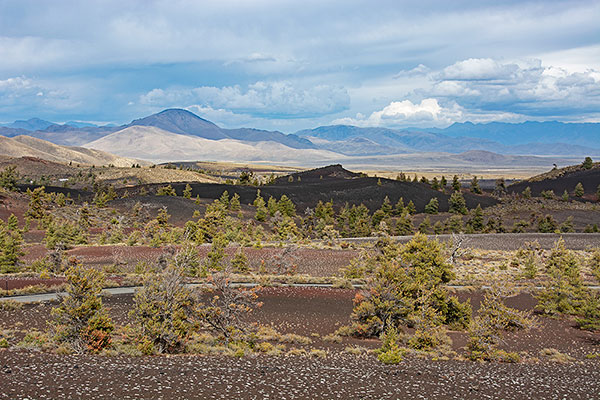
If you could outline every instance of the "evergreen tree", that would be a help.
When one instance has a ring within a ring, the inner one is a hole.
[[[439,204],[438,198],[433,197],[425,207],[425,213],[430,214],[438,214]]]
[[[270,216],[273,217],[278,210],[278,205],[277,201],[274,197],[270,196],[267,202],[267,209]]]
[[[479,232],[483,230],[484,225],[483,212],[481,207],[478,203],[478,205],[472,212],[471,218],[468,220],[467,225],[471,227],[475,232]]]
[[[412,200],[410,200],[406,207],[406,211],[411,215],[416,213],[416,208]]]
[[[267,216],[267,209],[264,200],[260,194],[260,190],[257,190],[257,194],[253,204],[256,209],[255,218],[258,221],[263,222],[266,220]]]
[[[191,199],[192,193],[192,188],[188,182],[188,185],[187,183],[183,192],[183,197],[187,199]]]
[[[430,216],[426,216],[424,220],[419,225],[418,229],[419,233],[426,234],[428,234],[431,228],[431,221],[429,217]]]
[[[582,167],[585,169],[591,169],[593,166],[593,161],[591,157],[586,157],[584,160],[583,164],[582,162]]]
[[[474,176],[471,182],[471,191],[476,194],[481,194],[482,192],[478,181],[477,176]]]
[[[434,177],[431,182],[431,188],[434,190],[439,190],[439,183],[437,177]]]
[[[65,289],[67,295],[61,297],[61,304],[57,307],[52,309],[53,320],[52,324],[55,334],[55,341],[69,345],[76,353],[91,352],[98,352],[111,345],[111,336],[114,326],[102,303],[101,294],[104,278],[102,273],[92,268],[83,268],[76,259],[72,259],[70,267],[65,274],[67,285]]]
[[[392,212],[392,208],[390,200],[388,196],[385,196],[381,208],[380,208],[382,212],[383,212],[385,216],[390,216]]]
[[[440,182],[440,189],[445,190],[446,187],[448,182],[445,176],[442,176]]]
[[[396,234],[401,236],[412,235],[415,229],[413,223],[412,217],[408,212],[404,212],[400,217],[397,222],[396,227]]]
[[[583,197],[584,193],[584,188],[580,181],[576,186],[574,192],[574,194],[575,196],[580,198]]]
[[[11,191],[16,190],[16,186],[18,179],[18,174],[15,166],[8,166],[0,172],[0,188],[2,188]]]
[[[403,214],[405,210],[403,198],[401,197],[400,197],[394,208],[394,215],[398,216]],[[599,185],[599,189],[600,191],[600,187]]]
[[[281,213],[283,215],[289,217],[294,217],[296,214],[296,209],[294,204],[291,199],[289,199],[285,194],[283,195],[282,195],[278,203],[278,209]]]
[[[449,211],[452,213],[463,214],[463,215],[467,214],[467,209],[465,200],[462,194],[458,191],[455,191],[451,196],[449,200]]]
[[[457,175],[455,175],[453,176],[452,187],[454,191],[460,191],[461,189],[461,184]]]
[[[241,209],[240,196],[236,193],[235,192],[231,199],[229,205],[230,210],[233,211],[240,211]]]
[[[565,189],[564,193],[563,191],[562,199],[563,201],[568,202],[569,200],[569,194],[567,190]]]
[[[527,199],[531,198],[532,196],[531,188],[529,186],[525,188],[522,193],[523,197]]]

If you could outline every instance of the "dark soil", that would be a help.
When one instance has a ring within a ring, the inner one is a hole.
[[[337,165],[296,174],[293,182],[288,182],[287,178],[280,178],[274,184],[257,187],[251,186],[199,183],[190,183],[192,190],[192,198],[198,196],[203,199],[218,199],[226,189],[230,196],[237,192],[242,204],[251,204],[256,197],[258,188],[265,200],[272,196],[278,199],[284,194],[294,201],[297,210],[301,212],[308,207],[314,208],[319,201],[326,202],[333,199],[335,208],[342,207],[346,203],[358,205],[362,203],[372,211],[378,209],[387,195],[394,205],[401,196],[404,200],[405,204],[412,200],[416,207],[417,211],[422,212],[426,204],[434,197],[438,198],[440,206],[440,211],[447,211],[449,195],[432,189],[427,185],[422,183],[404,182],[381,178],[381,185],[378,184],[378,178],[368,177],[363,177],[345,170],[341,166]],[[483,207],[497,204],[497,200],[487,195],[476,195],[465,192],[464,197],[469,208],[475,208],[479,203]],[[183,193],[186,183],[171,183],[179,197]],[[162,184],[143,186],[149,193],[155,193]],[[142,185],[125,189],[131,194],[141,190]],[[307,177],[298,181],[296,176]]]
[[[506,399],[552,398],[589,399],[600,397],[600,368],[597,360],[586,359],[584,355],[600,351],[600,334],[577,331],[569,320],[541,318],[541,328],[530,332],[507,335],[505,348],[526,352],[535,357],[542,348],[553,347],[576,358],[576,362],[561,364],[545,361],[528,361],[517,364],[485,363],[452,360],[440,361],[408,357],[399,365],[387,366],[379,363],[373,355],[354,356],[342,351],[348,344],[358,344],[371,348],[378,346],[378,341],[345,338],[341,344],[331,344],[315,336],[331,333],[340,325],[349,323],[354,291],[348,290],[304,288],[268,288],[260,295],[264,305],[254,316],[260,323],[271,325],[281,332],[310,335],[314,342],[306,348],[319,348],[329,351],[324,358],[296,356],[248,356],[240,359],[221,356],[192,356],[116,357],[63,355],[14,349],[0,350],[1,398],[12,399],[92,399],[132,398],[141,399],[171,399],[194,398],[221,399],[237,398],[258,399],[270,398],[279,399],[378,399],[423,398],[458,399],[500,398]],[[0,311],[0,326],[4,329],[45,329],[51,304],[27,305],[22,310]],[[104,300],[117,324],[126,322],[132,296],[111,296]],[[510,305],[526,309],[533,307],[533,299],[526,294],[509,300]],[[461,354],[465,340],[463,332],[453,332],[454,349]],[[476,306],[482,295],[461,293],[459,297],[470,298]]]
[[[561,196],[565,190],[572,196],[576,185],[580,183],[583,185],[586,196],[590,200],[596,200],[595,194],[600,183],[600,164],[596,164],[594,168],[590,169],[586,169],[570,167],[564,170],[560,170],[555,174],[549,173],[542,177],[536,177],[510,185],[507,189],[510,193],[521,193],[526,187],[530,187],[533,196],[539,196],[542,191],[553,190],[556,196]]]

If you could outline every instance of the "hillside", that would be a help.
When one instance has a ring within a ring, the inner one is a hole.
[[[440,211],[447,211],[449,195],[432,189],[426,184],[383,179],[379,185],[379,179],[365,176],[346,170],[340,165],[333,165],[326,167],[292,174],[293,180],[289,182],[289,176],[278,178],[275,183],[258,187],[238,185],[192,183],[192,197],[199,196],[206,199],[218,199],[226,189],[230,195],[237,193],[242,204],[249,204],[254,201],[258,188],[265,200],[271,196],[278,198],[285,194],[295,203],[298,213],[302,214],[307,207],[314,208],[319,201],[326,202],[333,199],[336,208],[342,207],[346,203],[358,205],[363,204],[373,211],[379,208],[387,195],[394,205],[401,196],[406,204],[412,200],[418,211],[422,212],[432,197],[438,198],[440,205]],[[463,193],[468,207],[473,208],[480,204],[483,208],[496,204],[497,200],[492,197]],[[183,191],[186,183],[174,183],[173,186],[180,196]],[[151,191],[156,191],[160,185],[149,186],[143,186]],[[128,192],[132,193],[134,189],[130,188]]]
[[[330,160],[344,158],[338,154],[324,150],[302,149],[295,149],[273,141],[250,142],[230,139],[213,140],[187,135],[172,133],[156,127],[146,126],[131,126],[85,145],[85,147],[97,149],[126,157],[132,157],[156,161],[194,161],[198,160],[221,161],[253,162],[266,161],[297,164],[303,165],[307,163],[321,163],[325,160]]]
[[[124,167],[129,166],[140,161],[129,158],[119,157],[105,152],[87,148],[62,146],[29,136],[22,135],[10,138],[0,136],[0,155],[11,157],[33,157],[59,163],[68,163],[92,165],[106,165],[110,164]]]
[[[553,190],[556,196],[561,196],[565,190],[572,196],[576,185],[580,183],[584,186],[585,195],[594,198],[600,184],[600,163],[595,163],[591,169],[585,169],[580,165],[576,165],[552,170],[543,174],[538,175],[526,180],[515,183],[507,188],[509,192],[520,193],[529,186],[533,195],[538,196],[542,191]]]

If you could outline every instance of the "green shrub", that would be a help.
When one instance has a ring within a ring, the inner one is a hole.
[[[67,283],[66,289],[67,295],[63,297],[60,305],[52,309],[54,338],[58,343],[70,346],[77,353],[86,352],[99,352],[111,345],[111,334],[114,328],[111,320],[103,306],[100,296],[104,280],[103,274],[93,269],[85,269],[75,260],[70,260],[71,266],[65,274]]]

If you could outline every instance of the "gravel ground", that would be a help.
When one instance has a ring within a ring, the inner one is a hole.
[[[0,372],[2,383],[1,399],[190,399],[194,398],[211,399],[397,399],[401,398],[422,399],[432,398],[441,399],[600,399],[600,369],[596,361],[568,365],[551,363],[525,364],[484,364],[455,361],[432,361],[421,359],[411,359],[395,366],[385,366],[373,358],[338,354],[319,359],[296,356],[231,358],[206,356],[145,357],[141,358],[86,356],[63,356],[14,350],[0,351]]]
[[[470,399],[567,399],[600,399],[600,359],[587,359],[585,355],[600,352],[600,332],[593,333],[577,330],[569,319],[554,319],[540,318],[541,329],[505,335],[505,347],[512,351],[526,352],[534,358],[542,348],[554,348],[575,358],[575,362],[561,364],[543,360],[536,362],[530,358],[520,364],[481,363],[454,360],[436,361],[410,356],[396,366],[383,365],[371,354],[353,355],[343,352],[347,345],[358,345],[373,349],[380,344],[375,340],[343,339],[343,343],[332,343],[320,339],[341,325],[349,323],[354,290],[306,288],[268,288],[260,295],[264,305],[253,316],[259,323],[272,326],[282,333],[294,333],[312,337],[311,345],[287,345],[293,347],[315,348],[327,351],[325,357],[255,355],[242,358],[219,356],[192,356],[110,357],[86,355],[61,355],[13,348],[0,350],[0,399],[233,399],[397,399],[401,398]],[[0,329],[45,329],[52,304],[25,305],[21,310],[0,311]],[[104,299],[116,324],[127,323],[132,295],[114,295]],[[525,293],[508,300],[508,305],[522,309],[531,309],[535,304],[534,299]],[[466,339],[465,332],[451,332],[454,350],[462,354]],[[461,300],[470,299],[476,310],[482,294],[460,292]]]

